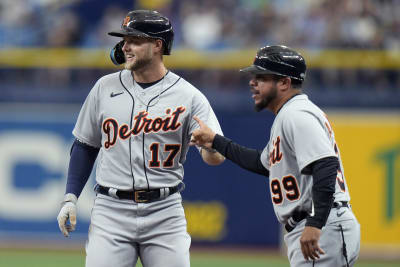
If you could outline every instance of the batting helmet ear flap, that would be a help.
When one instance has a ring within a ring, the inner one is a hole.
[[[124,63],[125,63],[125,57],[123,52],[122,49],[123,46],[125,41],[123,40],[121,41],[115,45],[113,49],[111,50],[110,55],[111,61],[116,65],[120,65]]]

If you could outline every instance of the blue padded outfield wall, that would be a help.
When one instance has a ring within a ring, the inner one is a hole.
[[[56,219],[64,192],[69,158],[69,152],[73,139],[71,132],[73,128],[79,107],[64,109],[58,106],[34,110],[24,108],[16,112],[1,111],[0,117],[0,240],[21,240],[37,240],[79,242],[85,240],[89,224],[89,218],[94,196],[92,190],[94,183],[94,177],[91,178],[79,200],[77,229],[69,240],[65,239],[59,231]],[[191,147],[185,165],[185,178],[186,190],[182,193],[188,222],[188,229],[192,237],[193,244],[207,245],[258,246],[279,247],[280,237],[280,227],[273,212],[266,178],[243,170],[228,161],[221,166],[213,167],[204,164],[195,148]],[[267,112],[249,114],[226,112],[216,112],[225,135],[241,144],[261,150],[268,141],[270,127],[274,117]]]

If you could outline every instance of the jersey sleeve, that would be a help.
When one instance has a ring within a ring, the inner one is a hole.
[[[283,130],[284,138],[293,152],[294,151],[299,169],[302,170],[309,164],[320,159],[331,156],[336,156],[333,145],[330,139],[329,133],[324,124],[324,118],[320,118],[316,115],[306,111],[297,111],[289,113],[284,119],[283,124]]]
[[[76,123],[74,128],[72,132],[75,137],[82,142],[94,147],[101,147],[101,128],[99,116],[99,112],[98,105],[99,105],[98,98],[99,90],[101,85],[99,80],[92,89],[86,99],[81,109]]]
[[[197,116],[201,120],[216,133],[222,136],[223,136],[223,133],[217,118],[209,102],[205,96],[199,91],[198,91],[193,98],[192,105],[192,117]],[[193,131],[199,127],[198,123],[193,119],[190,122],[189,130],[189,134],[191,135]]]

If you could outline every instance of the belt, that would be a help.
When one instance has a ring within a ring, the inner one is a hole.
[[[176,186],[156,189],[127,191],[119,190],[112,188],[102,186],[97,184],[94,190],[98,193],[120,199],[132,200],[137,203],[147,203],[163,199],[170,195],[182,191],[184,188],[184,183],[180,183]]]
[[[296,226],[299,222],[305,219],[309,214],[308,212],[304,211],[295,211],[288,221],[284,226],[287,232],[291,232]],[[332,208],[336,208],[337,209],[343,207],[345,207],[350,208],[350,204],[346,201],[337,201],[339,202],[335,202],[332,204]]]

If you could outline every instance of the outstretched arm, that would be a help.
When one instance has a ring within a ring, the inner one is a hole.
[[[196,145],[208,149],[214,149],[220,153],[223,156],[227,158],[241,167],[245,169],[262,175],[269,176],[269,172],[262,164],[260,158],[261,152],[255,149],[250,149],[235,143],[231,140],[215,133],[205,124],[197,116],[192,117],[199,123],[200,127],[193,132],[191,141],[190,145]]]

